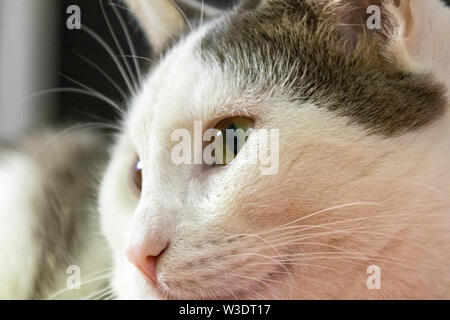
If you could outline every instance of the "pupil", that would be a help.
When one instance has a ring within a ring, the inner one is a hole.
[[[238,151],[238,139],[235,135],[233,138],[233,152],[235,156],[237,155]],[[225,134],[227,132],[227,130],[233,130],[233,134],[236,129],[237,131],[237,125],[236,127],[235,123],[230,123],[225,130]],[[224,135],[224,136],[225,137],[227,135]]]

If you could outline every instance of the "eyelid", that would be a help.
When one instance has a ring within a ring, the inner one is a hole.
[[[233,112],[231,113],[225,113],[218,115],[215,116],[212,120],[208,120],[206,125],[205,128],[208,129],[212,129],[216,127],[220,122],[226,119],[231,118],[241,117],[251,119],[253,122],[255,128],[258,120],[257,116],[252,113],[246,112]]]

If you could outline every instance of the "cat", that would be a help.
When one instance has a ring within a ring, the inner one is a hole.
[[[97,182],[106,164],[105,140],[100,136],[88,131],[63,130],[60,134],[48,129],[22,139],[14,144],[0,144],[0,265],[0,299],[74,299],[88,297],[94,292],[102,290],[106,293],[108,284],[104,276],[110,261],[104,238],[100,233],[96,205]],[[72,278],[76,281],[78,277],[77,271],[81,271],[78,279],[84,283],[80,287],[74,282],[73,290],[69,290]]]
[[[98,239],[80,245],[75,260],[65,259],[56,270],[66,270],[68,263],[93,270],[111,271],[110,288],[98,283],[92,292],[112,294],[120,299],[450,299],[450,117],[448,113],[450,82],[450,10],[439,0],[358,1],[354,0],[248,0],[225,12],[189,1],[151,0],[126,0],[159,58],[129,103],[121,131],[109,153],[98,191],[98,209],[100,227],[108,246]],[[205,128],[215,128],[222,134],[224,128],[244,126],[253,129],[241,148],[231,149],[236,157],[226,165],[174,163],[172,150],[177,146],[172,133],[181,128],[193,133],[196,120]],[[10,280],[7,286],[22,289],[16,297],[40,298],[55,292],[35,288],[41,282],[36,260],[25,264],[17,251],[31,252],[36,238],[14,230],[12,225],[24,226],[17,220],[0,226],[18,238],[2,235],[12,258],[10,268],[2,268],[0,279],[20,279],[18,266],[26,265],[35,274],[19,286]],[[2,216],[15,210],[27,217],[27,210],[14,205],[27,205],[40,192],[31,188],[40,171],[25,164],[14,173],[12,168],[2,163],[0,172],[13,181],[29,193],[15,193],[8,183],[2,185]],[[260,129],[279,129],[279,164],[276,174],[263,175],[256,164],[249,162],[248,151],[259,146],[256,132]],[[371,4],[381,8],[381,29],[368,30],[366,10]],[[63,163],[81,179],[92,167],[71,161]],[[53,251],[48,245],[40,245],[41,250],[26,259],[44,259]],[[59,273],[48,287],[55,288],[65,283],[68,274]],[[80,256],[97,258],[86,267]],[[0,291],[1,297],[12,297],[6,286]],[[21,164],[20,159],[3,163]],[[75,289],[62,294],[79,294]],[[112,257],[109,267],[107,249]],[[81,196],[75,191],[69,198]],[[6,158],[14,159],[11,151]]]

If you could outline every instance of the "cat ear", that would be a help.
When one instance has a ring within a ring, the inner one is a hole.
[[[172,43],[176,41],[184,32],[189,31],[196,27],[204,21],[217,17],[223,13],[223,10],[207,5],[203,3],[199,3],[194,0],[125,0],[129,7],[135,14],[152,47],[156,52],[160,52]]]
[[[398,63],[405,70],[420,72],[438,66],[448,68],[449,54],[444,52],[448,52],[450,48],[450,41],[446,33],[450,30],[450,11],[440,0],[336,0],[344,4],[345,9],[341,17],[341,29],[350,40],[355,41],[362,32],[381,40],[385,54]]]
[[[450,39],[447,34],[450,29],[450,10],[442,1],[436,0],[400,0],[398,5],[391,4],[387,5],[387,9],[397,25],[394,31],[391,35],[390,48],[392,56],[406,69],[419,72],[426,71],[432,71],[437,75],[443,72],[450,70]],[[444,76],[448,81],[448,75]]]

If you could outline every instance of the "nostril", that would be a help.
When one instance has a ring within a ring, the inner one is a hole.
[[[166,251],[167,247],[161,251],[158,255],[154,256],[155,255],[145,255],[145,251],[138,247],[134,247],[127,250],[126,254],[128,259],[144,276],[147,281],[154,285],[158,284],[157,283],[157,267],[158,261],[162,254]]]

